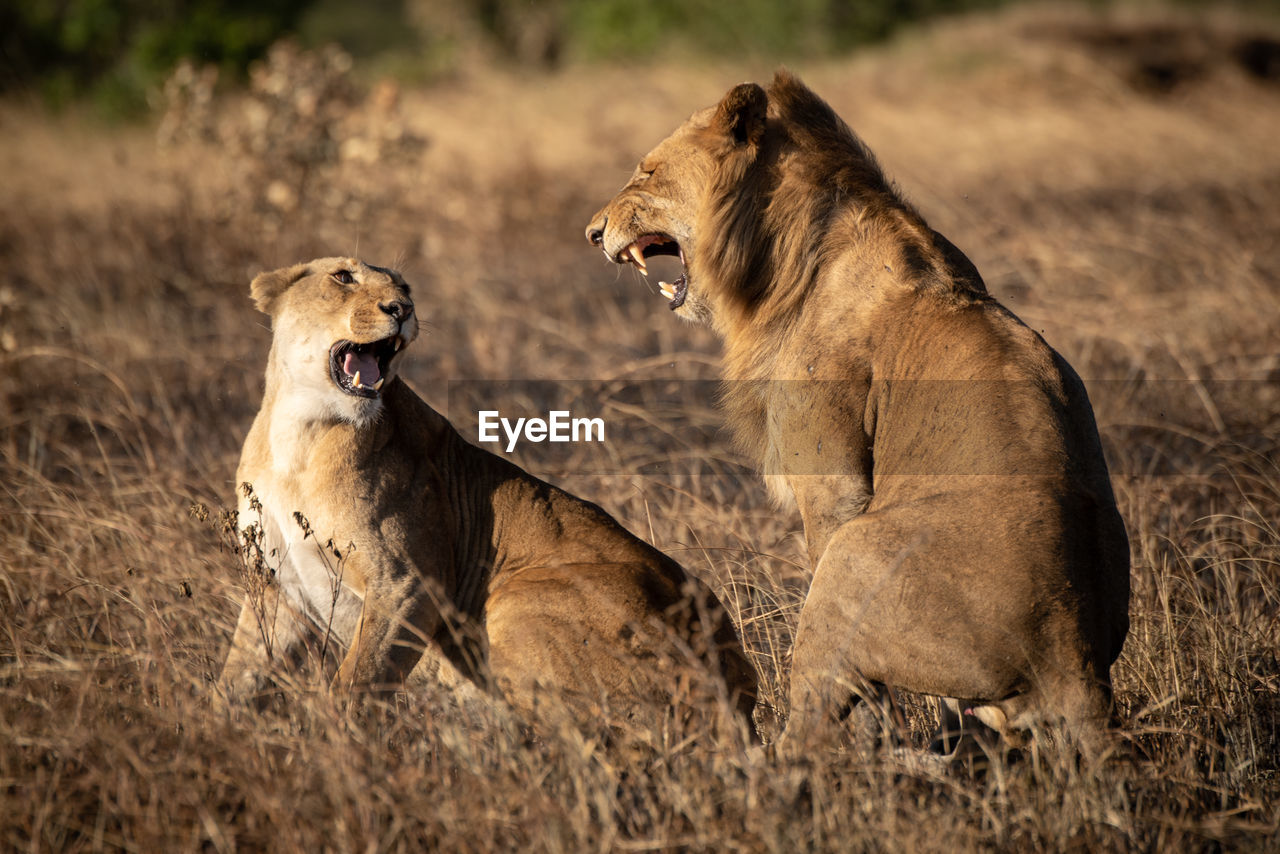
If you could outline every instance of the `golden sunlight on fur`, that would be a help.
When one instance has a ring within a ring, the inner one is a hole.
[[[758,463],[777,495],[794,496],[802,517],[813,578],[795,637],[787,738],[797,745],[834,742],[852,703],[900,688],[954,699],[963,725],[975,718],[1008,734],[1045,721],[1065,722],[1068,734],[1094,747],[1111,714],[1110,666],[1120,653],[1128,628],[1129,560],[1125,528],[1116,507],[1088,397],[1076,373],[1045,341],[991,297],[973,264],[900,197],[867,148],[818,96],[784,70],[767,90],[751,82],[733,87],[718,105],[699,111],[642,159],[627,186],[593,218],[586,235],[613,261],[645,269],[654,254],[679,256],[685,273],[662,289],[674,311],[709,324],[724,341],[724,408],[738,442]]]
[[[730,620],[713,594],[665,555],[633,536],[601,510],[466,442],[397,375],[405,345],[416,337],[419,312],[401,275],[349,258],[326,258],[260,275],[252,283],[254,300],[273,320],[263,403],[246,441],[237,473],[243,548],[263,561],[271,578],[248,594],[219,683],[231,695],[252,696],[268,687],[274,663],[287,662],[309,643],[331,642],[343,651],[332,685],[337,693],[395,691],[408,679],[413,690],[453,690],[481,703],[476,685],[494,684],[511,704],[530,717],[565,707],[584,723],[628,724],[651,732],[694,710],[690,696],[719,697],[746,717],[755,702],[755,673],[746,661]]]

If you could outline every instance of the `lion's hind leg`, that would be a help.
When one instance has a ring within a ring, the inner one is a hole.
[[[833,535],[817,567],[797,628],[791,679],[792,720],[787,724],[787,737],[803,741],[837,739],[838,711],[854,686],[876,683],[935,696],[1009,697],[1018,691],[1028,667],[1023,616],[1007,606],[1008,590],[997,588],[989,572],[993,562],[982,554],[982,532],[932,527],[929,520],[957,517],[951,508],[927,504],[865,514],[847,522]]]
[[[1101,758],[1115,747],[1114,711],[1109,673],[1105,669],[1099,674],[1087,675],[1046,668],[1048,676],[1037,681],[1035,701],[1026,704],[1026,710],[1021,716],[1010,714],[1012,726],[1032,728],[1039,724],[1048,724],[1061,745],[1089,759]]]
[[[972,762],[974,758],[1017,755],[1026,747],[1037,751],[1045,734],[1060,747],[1089,757],[1100,756],[1110,742],[1110,688],[1104,682],[1055,673],[1056,668],[1044,667],[1033,680],[1030,689],[996,702],[939,698],[939,726],[929,746],[931,751],[957,762]]]

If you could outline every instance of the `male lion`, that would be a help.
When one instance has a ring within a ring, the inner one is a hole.
[[[603,705],[640,724],[661,724],[666,700],[695,685],[679,683],[699,669],[665,666],[701,650],[722,673],[728,699],[748,714],[755,695],[755,677],[718,602],[674,561],[627,532],[603,510],[531,476],[522,469],[468,443],[396,375],[406,346],[416,337],[418,322],[409,286],[398,273],[349,258],[326,258],[259,275],[250,286],[257,307],[271,316],[273,331],[263,403],[244,445],[236,482],[247,485],[238,510],[247,549],[259,548],[275,579],[243,607],[220,681],[229,696],[250,696],[268,685],[273,661],[286,660],[319,635],[345,649],[332,684],[336,693],[393,691],[417,668],[439,685],[475,691],[474,680],[491,677],[514,707],[528,713],[549,695],[582,717]],[[479,635],[478,650],[463,643],[468,632]]]
[[[733,87],[718,105],[698,112],[643,158],[628,184],[591,220],[586,237],[616,263],[632,263],[642,272],[656,253],[679,256],[685,273],[661,289],[675,312],[709,323],[725,341],[724,406],[737,439],[758,460],[776,495],[795,497],[802,517],[814,577],[795,635],[787,740],[831,742],[858,695],[896,687],[952,699],[949,705],[1005,732],[1056,718],[1074,735],[1093,745],[1111,713],[1110,666],[1120,652],[1128,628],[1129,554],[1084,384],[1060,356],[991,296],[968,258],[927,224],[886,179],[869,150],[818,96],[784,70],[767,89],[748,83]]]

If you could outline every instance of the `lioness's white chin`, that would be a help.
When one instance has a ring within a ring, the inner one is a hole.
[[[344,406],[340,407],[340,418],[358,427],[366,425],[375,421],[381,417],[384,405],[381,397],[367,398],[347,399]]]

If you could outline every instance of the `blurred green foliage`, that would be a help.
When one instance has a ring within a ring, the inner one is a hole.
[[[0,4],[0,92],[17,88],[38,92],[55,105],[86,94],[109,113],[128,112],[145,104],[145,96],[182,57],[220,66],[223,80],[234,80],[278,38],[293,34],[309,47],[335,41],[376,68],[414,77],[414,67],[435,73],[468,56],[522,65],[554,65],[567,59],[590,61],[697,56],[764,56],[778,60],[834,54],[890,36],[899,26],[935,16],[994,7],[1014,0],[360,0],[3,0]],[[1241,0],[1246,5],[1264,9],[1280,5],[1280,0]],[[1182,0],[1183,5],[1209,5],[1213,0]]]
[[[110,114],[128,113],[143,108],[147,91],[184,56],[234,72],[242,72],[252,60],[262,55],[271,43],[295,26],[313,0],[10,0],[0,5],[0,91],[31,87],[56,106],[86,93]]]
[[[760,54],[780,57],[838,53],[859,45],[884,39],[903,24],[932,16],[1000,5],[1000,0],[784,0],[566,0],[566,19],[571,41],[579,52],[592,58],[628,56],[684,50],[693,50],[725,56]]]

